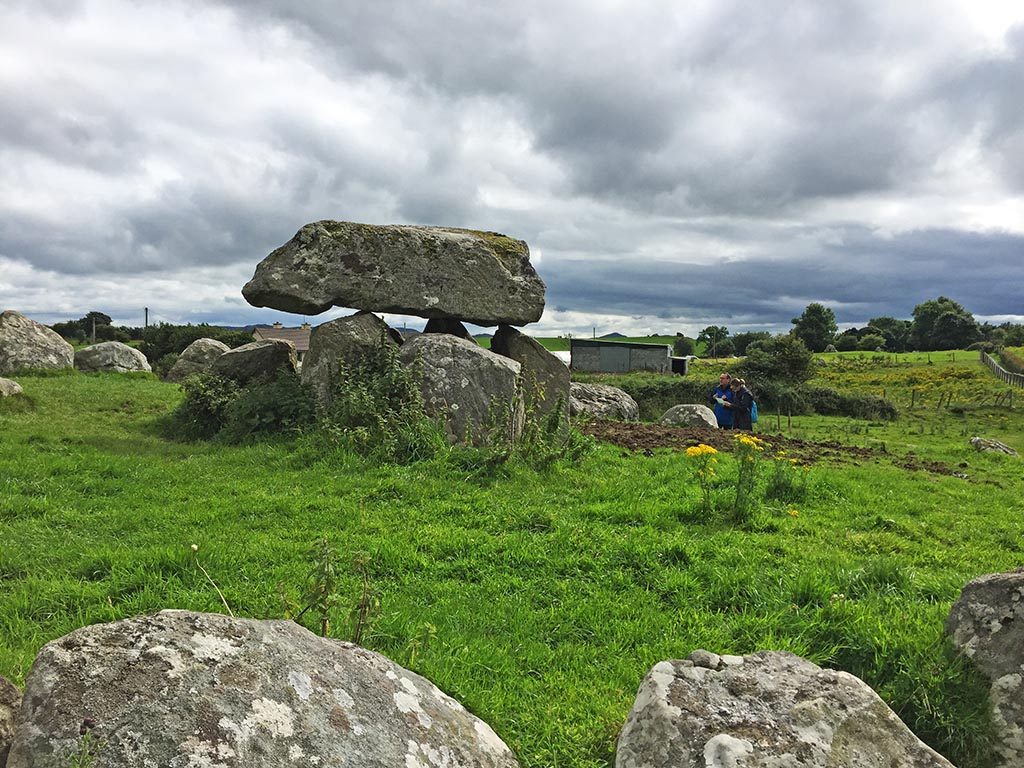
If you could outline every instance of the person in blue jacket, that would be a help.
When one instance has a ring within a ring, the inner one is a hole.
[[[746,387],[745,382],[742,378],[734,378],[730,381],[733,394],[733,399],[729,402],[727,407],[731,412],[734,429],[748,431],[753,431],[752,420],[753,396],[750,390]]]
[[[723,403],[718,401],[721,400],[730,403],[733,401],[734,395],[730,385],[732,380],[731,375],[724,371],[719,378],[719,384],[712,392],[709,398],[709,401],[713,407],[718,426],[724,429],[730,429],[733,425],[733,415],[731,410]]]

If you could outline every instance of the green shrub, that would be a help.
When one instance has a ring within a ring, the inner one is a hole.
[[[179,353],[173,352],[164,355],[151,365],[153,371],[160,379],[165,379],[172,368],[179,358]]]
[[[302,386],[298,375],[292,371],[282,370],[272,379],[259,381],[243,389],[224,408],[223,425],[217,437],[228,442],[240,442],[252,436],[285,431],[296,431],[313,423],[314,417],[314,404],[309,392]]]
[[[167,431],[172,437],[188,440],[211,439],[218,434],[227,421],[228,406],[240,395],[240,388],[233,380],[207,373],[200,373],[188,377],[181,382],[185,397],[169,419]]]

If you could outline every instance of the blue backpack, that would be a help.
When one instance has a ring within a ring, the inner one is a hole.
[[[751,422],[755,424],[758,420],[758,412],[757,405],[756,401],[752,401],[751,408]]]

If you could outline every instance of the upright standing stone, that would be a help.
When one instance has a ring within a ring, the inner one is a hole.
[[[57,370],[73,367],[74,351],[72,346],[53,330],[14,311],[8,310],[0,314],[0,375],[13,373],[20,370],[37,369]]]
[[[194,341],[186,347],[171,368],[166,377],[168,381],[179,382],[191,375],[209,371],[216,360],[230,350],[229,346],[218,340],[210,338],[201,338]]]
[[[258,265],[253,279],[243,288],[243,295],[252,305],[305,314],[317,314],[335,305],[380,312],[411,314],[429,318],[453,318],[481,325],[509,324],[522,325],[537,321],[543,312],[545,287],[530,263],[527,244],[497,233],[438,227],[376,226],[348,222],[322,221],[305,225],[290,241],[273,252]]]
[[[491,342],[491,351],[516,361],[521,365],[524,391],[528,406],[539,415],[546,415],[560,403],[567,421],[569,416],[570,373],[566,365],[534,339],[507,325],[500,325]]]
[[[115,341],[103,342],[80,349],[75,353],[74,360],[75,367],[84,372],[112,372],[123,373],[137,371],[152,371],[145,355],[139,350],[120,342]]]
[[[339,363],[344,362],[350,365],[382,343],[398,346],[402,343],[402,336],[371,312],[360,312],[353,315],[328,322],[314,328],[311,333],[309,350],[306,355],[301,372],[302,383],[311,389],[319,406],[329,406],[333,398],[332,394],[338,385]]]

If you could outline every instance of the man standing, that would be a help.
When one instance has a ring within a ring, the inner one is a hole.
[[[724,429],[731,429],[733,425],[733,413],[724,403],[732,403],[734,396],[731,386],[731,375],[724,371],[720,376],[718,385],[711,394],[709,400],[714,410],[718,426]]]

